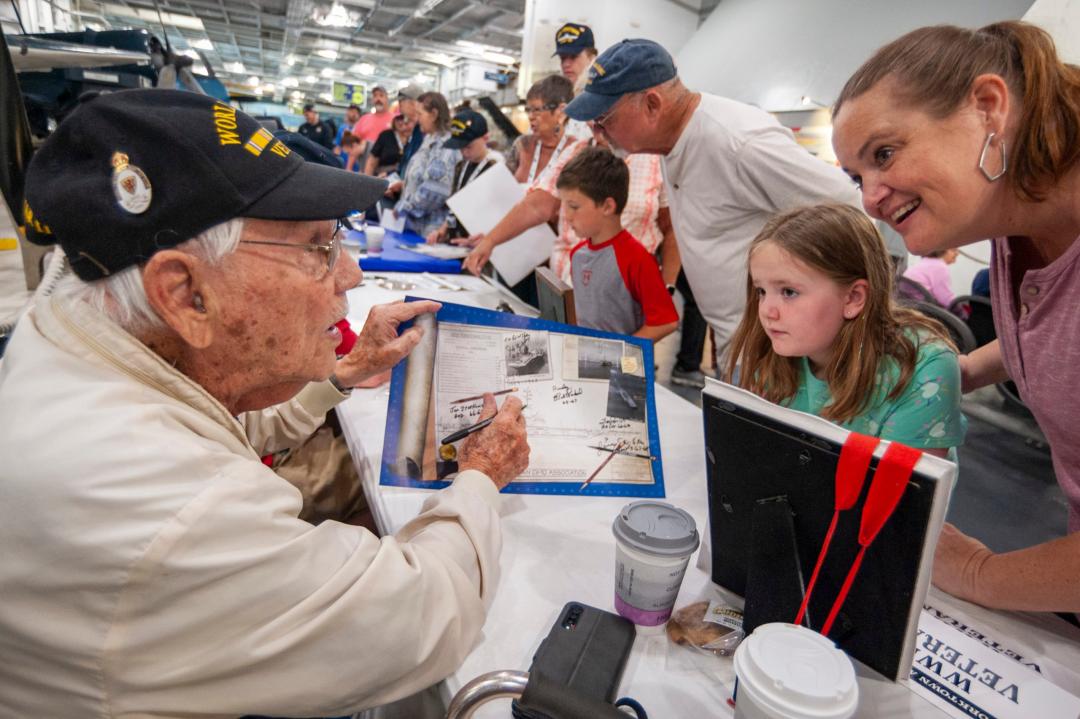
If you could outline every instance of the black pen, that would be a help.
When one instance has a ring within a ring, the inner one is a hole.
[[[495,420],[497,415],[496,415],[454,432],[442,439],[441,444],[446,445],[451,444],[465,438],[469,435],[483,429],[489,425]],[[523,404],[522,411],[527,406]]]
[[[621,450],[617,453],[623,456],[634,457],[654,461],[658,458],[652,455],[634,452],[626,450]],[[611,451],[612,447],[605,447],[588,445],[588,448],[594,449],[607,452]]]

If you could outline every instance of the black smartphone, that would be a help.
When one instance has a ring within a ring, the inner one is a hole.
[[[564,607],[535,654],[529,672],[541,675],[550,682],[585,698],[597,700],[610,704],[614,699],[636,634],[635,625],[624,617],[577,602],[569,602]]]

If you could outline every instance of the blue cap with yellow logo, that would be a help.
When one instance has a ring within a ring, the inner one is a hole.
[[[577,23],[566,23],[556,31],[555,42],[555,51],[552,55],[577,55],[587,49],[595,49],[595,44],[593,32],[589,26]]]
[[[188,91],[142,89],[103,94],[83,103],[67,117],[34,155],[27,172],[22,216],[28,239],[38,244],[61,244],[77,276],[90,282],[145,261],[158,250],[173,247],[224,221],[244,217],[275,220],[304,221],[336,219],[373,205],[384,193],[387,182],[305,161],[251,117],[214,98]]]
[[[488,128],[486,120],[483,115],[475,111],[467,109],[456,114],[450,124],[451,137],[443,144],[446,149],[461,149],[473,141],[488,134]]]
[[[656,42],[645,39],[626,39],[603,52],[588,70],[588,79],[583,91],[565,107],[565,114],[573,119],[583,121],[592,120],[612,107],[623,95],[647,89],[671,80],[677,75],[675,64],[670,54]]]

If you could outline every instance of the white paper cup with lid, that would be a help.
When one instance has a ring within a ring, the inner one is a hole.
[[[787,623],[772,623],[759,626],[740,645],[734,654],[734,667],[736,676],[735,719],[848,719],[855,714],[858,703],[858,687],[855,671],[850,659],[827,638],[805,627]]]
[[[619,614],[639,625],[654,626],[664,623],[671,615],[689,559],[700,543],[695,521],[687,512],[664,502],[645,500],[630,503],[622,509],[613,522],[613,531],[616,541],[615,586],[615,608]]]
[[[368,255],[380,255],[383,250],[383,245],[385,230],[382,226],[374,224],[368,224],[364,232],[366,243],[366,250]]]

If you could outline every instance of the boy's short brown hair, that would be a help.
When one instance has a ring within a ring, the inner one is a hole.
[[[615,201],[616,213],[621,214],[627,202],[629,185],[629,171],[625,162],[606,149],[595,147],[587,147],[579,152],[562,170],[556,182],[557,189],[571,189],[579,191],[597,204],[601,204],[609,197]]]

